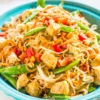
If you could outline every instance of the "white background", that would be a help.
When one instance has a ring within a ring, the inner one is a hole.
[[[0,16],[2,14],[8,10],[22,4],[33,1],[35,0],[0,0]],[[100,0],[74,0],[72,1],[76,1],[84,3],[96,8],[100,10]],[[0,90],[0,100],[15,100],[13,98],[5,95],[5,93]]]
[[[25,3],[30,2],[35,0],[0,0],[0,14],[1,14],[10,9],[14,7],[22,4]],[[76,1],[80,2],[85,3],[94,7],[100,9],[100,0],[73,0],[71,1]]]

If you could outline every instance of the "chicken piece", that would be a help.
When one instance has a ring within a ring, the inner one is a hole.
[[[84,82],[87,83],[91,83],[95,80],[94,79],[93,77],[88,75],[89,76],[87,76],[84,78],[83,79]]]
[[[68,48],[68,52],[67,53],[71,55],[74,55],[76,58],[80,53],[80,48],[75,47],[71,45],[69,45]]]
[[[98,54],[93,60],[91,64],[92,67],[100,66],[100,54]]]
[[[20,59],[18,59],[18,58],[14,52],[12,52],[8,57],[6,60],[6,62],[8,62],[10,64],[15,64],[15,63],[20,61]]]
[[[67,34],[67,38],[70,39],[72,39],[73,37],[74,41],[78,39],[78,34],[80,33],[76,32],[71,32]]]
[[[39,97],[42,92],[39,87],[39,83],[38,82],[34,80],[35,81],[30,82],[25,88],[29,95],[30,94],[32,96],[34,96]]]
[[[67,82],[68,81],[60,81],[62,82],[58,82],[53,85],[51,89],[51,93],[59,94],[63,94],[68,95],[69,93],[69,86]]]
[[[8,31],[7,37],[8,39],[17,44],[20,39],[21,41],[24,37],[24,35],[19,33],[20,32],[16,32],[21,30],[17,28],[19,27],[22,28],[22,25],[23,25],[23,30],[26,31],[27,27],[26,29],[26,25],[23,24],[19,24],[16,26],[17,31],[16,31],[13,29],[8,30],[7,33]],[[20,26],[21,26],[21,27],[20,27]]]
[[[54,69],[55,68],[57,63],[57,59],[54,55],[49,53],[50,52],[46,52],[42,55],[41,59],[50,69]]]
[[[96,67],[93,67],[94,76],[96,76],[94,78],[94,82],[96,85],[100,85],[100,66]]]
[[[28,84],[29,80],[26,74],[23,74],[19,76],[17,82],[17,88],[18,90],[23,87],[24,87]]]
[[[50,24],[46,30],[49,35],[52,36],[53,36],[59,33],[60,31],[60,25],[55,23],[51,23],[53,24]]]

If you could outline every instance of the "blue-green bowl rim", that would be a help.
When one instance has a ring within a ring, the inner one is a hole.
[[[17,100],[33,100],[31,99],[36,100],[44,100],[44,99],[33,97],[30,96],[22,93],[16,90],[9,85],[0,77],[0,88],[8,95],[9,95],[13,97]],[[80,7],[95,13],[96,15],[100,16],[100,10],[97,9],[89,6],[85,4],[79,3],[75,1],[71,1],[69,0],[64,3],[68,4],[67,3],[75,6],[79,5],[77,6]],[[99,96],[100,95],[99,91],[100,93],[100,89],[97,90],[84,96],[79,97],[75,98],[71,98],[71,100],[86,100]],[[2,15],[0,17],[1,20],[4,16],[8,16],[6,15],[12,12],[16,9],[22,8],[23,7],[27,5],[31,5],[33,3],[37,1],[35,0],[34,1],[34,2],[27,3],[16,7],[6,12]],[[51,1],[49,2],[53,1],[51,2],[56,2],[56,0],[48,0],[47,2]]]

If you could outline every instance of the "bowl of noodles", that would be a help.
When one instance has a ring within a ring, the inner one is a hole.
[[[11,10],[1,16],[0,17],[0,88],[7,94],[13,97],[17,100],[49,100],[47,99],[56,100],[86,100],[95,98],[99,98],[100,92],[100,87],[99,89],[100,81],[100,33],[100,11],[94,8],[90,7],[86,5],[71,1],[65,1],[53,0],[55,1],[49,0],[45,1],[43,0],[39,0],[26,4],[22,5]]]

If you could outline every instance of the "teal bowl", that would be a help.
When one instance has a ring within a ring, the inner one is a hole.
[[[86,5],[79,3],[78,3],[74,1],[65,1],[65,3],[64,8],[69,11],[81,10],[83,15],[87,18],[89,22],[93,24],[97,24],[98,26],[98,32],[100,32],[100,11],[87,5]],[[0,78],[0,89],[6,93],[8,95],[13,97],[14,98],[16,99],[14,100],[45,100],[43,99],[34,97],[21,93],[13,88],[14,87],[10,86],[10,84],[5,81],[1,76]],[[17,7],[11,10],[0,16],[0,26],[2,26],[5,22],[10,21],[12,15],[13,16],[17,16],[15,15],[19,14],[25,10],[36,7],[37,4],[35,0],[34,2],[28,3]],[[80,96],[76,96],[69,99],[71,100],[91,100],[91,99],[93,100],[94,98],[100,100],[100,87],[99,87],[93,92],[83,96],[82,95]],[[60,0],[47,0],[47,2],[46,0],[47,4],[58,5],[60,2]]]

